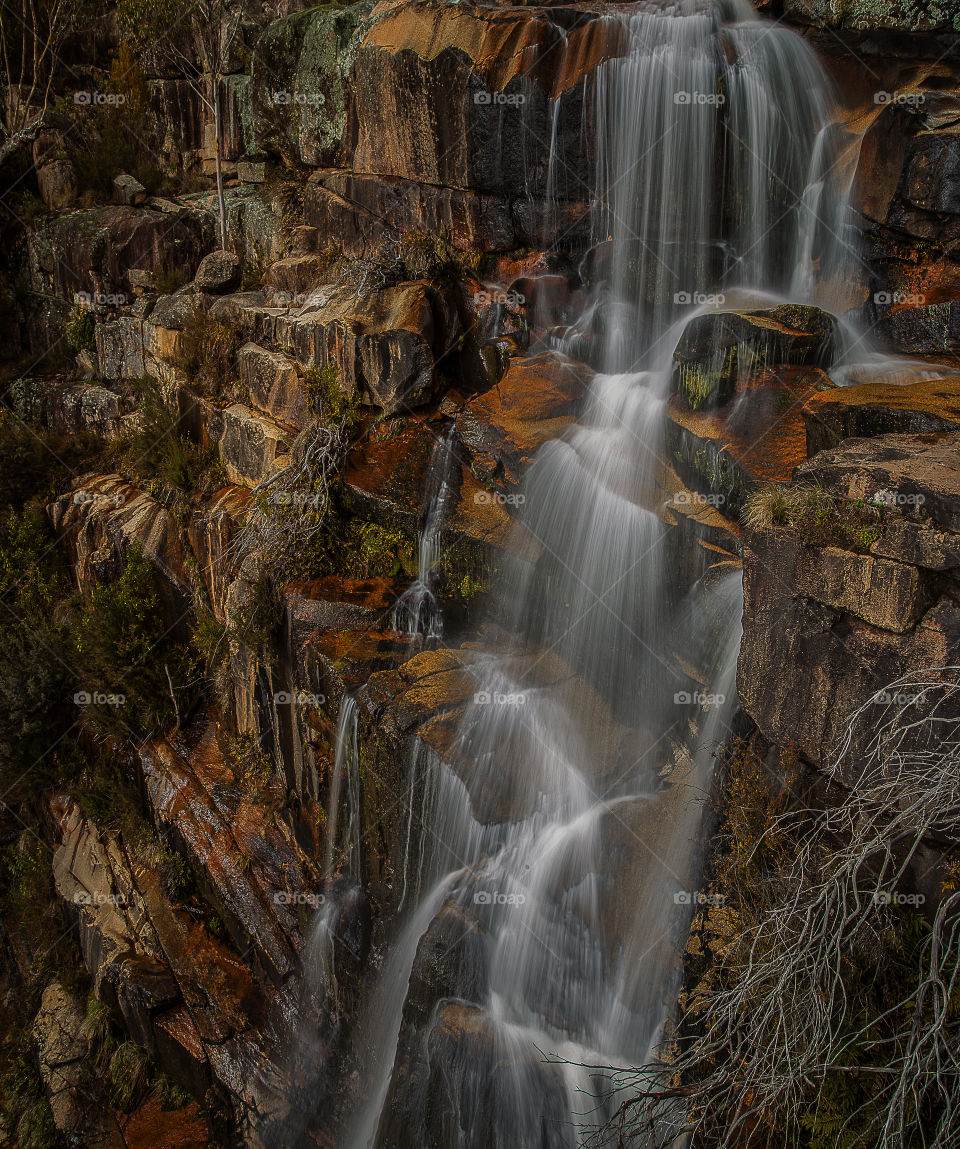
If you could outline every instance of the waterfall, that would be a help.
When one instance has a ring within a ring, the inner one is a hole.
[[[424,802],[427,855],[404,891],[405,908],[359,1029],[360,1099],[338,1143],[361,1149],[427,1144],[460,1149],[571,1148],[615,1111],[619,1098],[598,1066],[627,1067],[652,1058],[675,1007],[683,951],[700,876],[703,810],[715,752],[736,709],[736,666],[742,606],[739,572],[713,569],[690,589],[671,571],[664,520],[664,410],[670,391],[672,353],[686,320],[730,292],[740,301],[814,300],[847,258],[843,197],[833,177],[837,148],[825,75],[802,39],[760,19],[739,0],[645,6],[605,18],[622,24],[629,51],[597,67],[593,97],[597,151],[589,305],[563,345],[599,364],[578,423],[542,448],[526,476],[522,527],[542,545],[542,558],[503,573],[495,618],[509,645],[472,663],[476,686],[450,757],[470,770],[432,761]],[[429,635],[436,540],[447,486],[434,475],[421,544],[420,577],[398,610],[395,626]],[[562,186],[563,155],[553,155],[546,183],[550,197]],[[451,922],[461,930],[443,950]],[[438,947],[457,960],[432,961]]]
[[[445,436],[436,440],[427,469],[423,526],[419,537],[418,572],[416,579],[395,604],[391,617],[391,627],[395,630],[422,639],[440,639],[443,629],[443,618],[435,593],[436,570],[439,559],[442,526],[449,509],[457,461],[454,449],[455,425],[451,425]]]

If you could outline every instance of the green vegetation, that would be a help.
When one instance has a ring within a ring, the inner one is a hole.
[[[209,478],[216,487],[213,452],[202,452],[187,433],[184,417],[171,411],[156,381],[147,377],[135,383],[139,418],[135,430],[128,440],[122,468],[142,485],[156,484],[162,502],[164,491],[180,495],[202,488]]]
[[[16,1056],[0,1080],[0,1131],[13,1138],[19,1149],[54,1149],[58,1144],[58,1136],[36,1062],[25,1051]]]
[[[76,352],[84,350],[93,352],[96,348],[95,339],[95,323],[93,315],[89,310],[75,306],[66,329],[67,338],[71,348]]]
[[[805,544],[812,547],[836,547],[866,554],[880,536],[879,528],[888,512],[885,506],[847,498],[818,486],[772,484],[751,493],[744,502],[741,519],[748,529],[755,530],[773,526],[790,526],[796,528]]]
[[[449,232],[441,230],[430,232],[412,229],[402,233],[399,257],[408,278],[440,278],[451,273],[460,276],[478,274],[484,263],[485,255],[476,248],[457,249]]]
[[[356,427],[360,417],[360,397],[355,389],[350,395],[345,395],[340,382],[340,376],[336,364],[331,362],[319,369],[310,367],[303,375],[303,389],[311,410],[318,418],[329,423],[343,426],[348,432]]]

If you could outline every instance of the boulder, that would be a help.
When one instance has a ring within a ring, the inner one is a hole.
[[[164,576],[161,585],[165,592],[165,606],[173,618],[179,618],[182,610],[181,596],[189,594],[189,584],[184,566],[183,548],[175,516],[157,500],[118,475],[88,475],[77,481],[75,488],[58,497],[47,509],[53,528],[64,541],[74,577],[81,590],[88,591],[100,581],[109,581],[121,572],[125,551],[133,544],[140,545],[145,558]]]
[[[197,293],[206,293],[219,295],[228,294],[239,289],[241,282],[242,270],[239,258],[230,251],[219,250],[210,253],[203,258],[193,279],[193,287]]]
[[[52,388],[48,391],[46,405],[46,423],[50,429],[61,434],[85,430],[110,438],[116,438],[121,432],[119,395],[102,386],[85,384],[67,384]]]
[[[806,456],[805,407],[824,387],[832,393],[832,384],[819,368],[776,368],[755,378],[732,406],[694,410],[678,394],[670,398],[666,408],[665,443],[673,466],[682,481],[730,517],[738,515],[745,497],[757,483],[786,481]]]
[[[419,282],[400,284],[372,292],[359,298],[352,288],[321,288],[303,306],[291,313],[278,314],[271,324],[275,342],[306,368],[332,365],[337,369],[339,390],[348,397],[359,391],[364,402],[381,409],[385,416],[400,413],[430,401],[436,385],[436,362],[453,349],[458,333],[457,318],[445,299],[431,286]]]
[[[291,432],[269,417],[241,404],[234,404],[224,409],[203,403],[204,436],[216,445],[220,459],[230,483],[254,486],[274,470],[288,464]]]
[[[308,425],[311,419],[303,386],[295,363],[285,354],[268,350],[250,342],[241,347],[237,357],[240,378],[252,405],[289,427],[299,430]]]
[[[127,174],[122,174],[115,177],[113,181],[113,198],[115,203],[130,206],[138,206],[144,203],[148,196],[147,190],[138,180]]]
[[[144,353],[144,326],[142,321],[132,316],[123,315],[112,319],[97,321],[94,332],[99,376],[110,381],[143,378],[146,372]]]
[[[740,384],[755,374],[780,366],[828,366],[837,346],[837,325],[834,317],[816,307],[790,304],[756,311],[706,313],[693,318],[685,328],[674,353],[673,366],[673,389],[693,410],[728,404]]]

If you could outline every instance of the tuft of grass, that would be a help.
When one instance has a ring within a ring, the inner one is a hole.
[[[858,552],[866,552],[881,537],[877,527],[885,515],[885,508],[858,500],[852,500],[815,485],[791,485],[771,484],[748,494],[741,512],[741,521],[748,530],[758,530],[775,526],[790,526],[797,529],[806,545],[814,547],[834,546]]]
[[[119,1045],[111,1057],[109,1070],[111,1085],[111,1098],[114,1105],[123,1112],[128,1112],[133,1109],[146,1090],[150,1077],[150,1062],[144,1050],[130,1040]]]

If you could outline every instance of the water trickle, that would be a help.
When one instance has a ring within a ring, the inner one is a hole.
[[[417,578],[396,603],[391,616],[391,626],[395,630],[421,640],[440,639],[443,631],[443,617],[435,592],[437,568],[441,553],[441,533],[454,491],[457,460],[454,448],[455,425],[451,425],[445,436],[436,440],[426,473],[424,519],[419,541]]]
[[[335,757],[327,810],[327,832],[323,874],[329,883],[332,876],[337,855],[347,871],[355,877],[360,876],[360,788],[358,750],[358,731],[359,713],[356,699],[350,695],[344,695],[340,706],[335,737]]]

